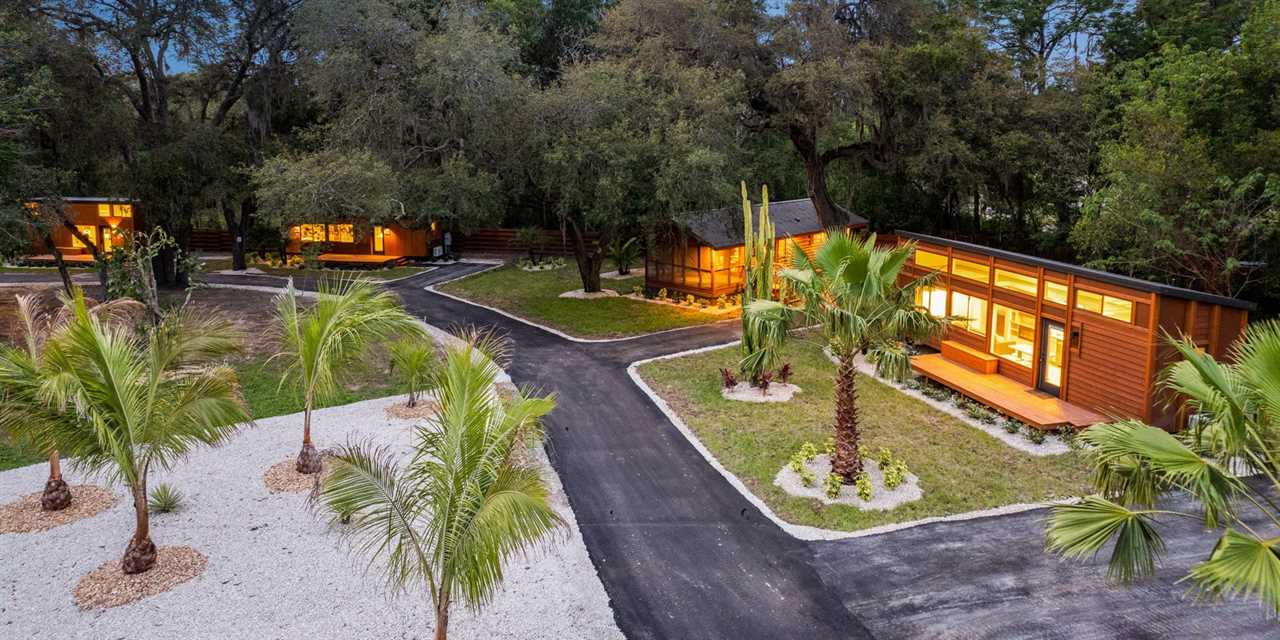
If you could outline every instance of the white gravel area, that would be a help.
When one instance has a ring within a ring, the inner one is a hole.
[[[578,289],[560,293],[559,298],[590,299],[596,299],[617,297],[619,295],[617,291],[610,289],[602,289],[596,292],[586,292],[582,289]]]
[[[865,501],[858,498],[854,485],[844,485],[836,499],[828,498],[822,482],[831,470],[830,457],[820,453],[815,459],[805,465],[814,474],[815,480],[812,486],[805,487],[798,474],[787,463],[774,478],[774,484],[790,494],[800,497],[815,498],[826,504],[844,504],[863,510],[891,510],[902,504],[921,499],[923,495],[917,476],[908,472],[901,484],[891,490],[885,486],[882,472],[876,459],[863,458],[863,470],[869,476],[873,489],[871,499]]]
[[[615,270],[608,271],[600,273],[600,277],[605,279],[618,280],[645,276],[645,269],[641,268],[631,268],[627,274],[623,274]]]
[[[730,304],[720,307],[713,304],[704,307],[699,305],[691,306],[678,302],[656,298],[649,298],[639,294],[631,293],[624,296],[628,298],[652,304],[672,306],[682,309],[696,311],[712,315],[730,315],[740,310],[739,306]]]
[[[721,394],[725,399],[738,401],[758,403],[781,403],[790,401],[795,395],[801,392],[801,388],[796,385],[788,383],[771,383],[767,389],[767,393],[762,393],[759,388],[751,386],[749,382],[738,382],[733,388],[722,388]]]
[[[363,573],[367,562],[349,552],[340,536],[306,506],[307,494],[272,494],[262,483],[262,473],[272,464],[297,452],[301,435],[300,414],[263,419],[218,449],[200,449],[172,473],[152,473],[152,485],[167,481],[186,495],[186,503],[179,513],[152,515],[153,538],[158,546],[190,545],[209,559],[205,573],[169,591],[129,605],[103,611],[80,611],[72,595],[79,578],[107,561],[118,559],[133,529],[132,503],[123,499],[105,513],[42,533],[0,535],[0,637],[10,640],[25,638],[246,638],[426,638],[433,632],[433,614],[425,591],[390,597],[379,572]],[[455,605],[450,626],[450,638],[622,638],[556,474],[546,465],[555,507],[570,524],[551,545],[509,562],[503,588],[492,603],[477,614]],[[396,396],[315,411],[313,433],[319,449],[364,439],[408,453],[411,421],[392,419],[384,413],[385,405],[405,400]],[[41,488],[48,470],[39,464],[0,473],[0,503]],[[72,468],[67,475],[74,484],[86,479]]]

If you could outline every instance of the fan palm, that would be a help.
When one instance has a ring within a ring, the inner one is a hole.
[[[1183,359],[1164,370],[1161,387],[1184,400],[1194,416],[1185,432],[1176,436],[1133,419],[1089,428],[1081,437],[1090,445],[1097,495],[1074,504],[1055,507],[1049,520],[1047,547],[1072,559],[1094,556],[1109,542],[1114,543],[1109,563],[1109,576],[1122,582],[1151,575],[1165,547],[1158,528],[1160,517],[1187,517],[1222,533],[1209,557],[1192,568],[1188,577],[1206,595],[1242,595],[1259,598],[1273,613],[1280,613],[1280,508],[1274,500],[1280,488],[1280,343],[1280,322],[1269,321],[1251,326],[1230,353],[1229,362],[1220,362],[1199,350],[1191,340],[1167,338]],[[1199,505],[1199,512],[1184,512],[1156,507],[1161,493],[1172,488],[1188,493]],[[1262,513],[1262,525],[1248,523],[1245,515]],[[1245,481],[1245,475],[1258,474],[1258,481]]]
[[[338,391],[341,376],[348,367],[367,354],[370,344],[397,336],[421,337],[425,334],[420,324],[402,308],[396,296],[366,280],[356,279],[322,280],[315,304],[304,307],[299,304],[299,296],[290,279],[287,289],[275,298],[279,329],[282,335],[282,349],[273,358],[283,358],[288,364],[280,384],[293,381],[301,393],[303,404],[303,441],[296,468],[299,473],[309,474],[321,471],[321,460],[311,441],[311,414],[316,404]]]
[[[141,573],[153,567],[157,552],[150,535],[147,483],[151,468],[169,468],[197,445],[217,445],[250,417],[238,391],[237,377],[232,369],[210,363],[236,351],[237,337],[228,321],[199,315],[186,306],[163,313],[158,323],[142,334],[106,324],[90,313],[82,295],[78,294],[71,300],[71,316],[65,328],[55,333],[44,349],[50,372],[40,392],[52,404],[74,411],[78,420],[48,422],[48,438],[89,470],[101,472],[129,487],[135,509],[135,530],[121,561],[124,573]]]
[[[548,504],[548,490],[538,467],[523,460],[522,451],[542,440],[541,418],[555,408],[554,396],[534,397],[523,392],[506,401],[496,392],[495,381],[499,369],[487,350],[471,345],[451,351],[434,377],[440,403],[439,414],[415,427],[415,454],[403,468],[389,449],[355,445],[339,449],[332,474],[325,480],[319,499],[338,523],[347,523],[356,549],[374,559],[383,557],[389,584],[397,590],[419,585],[429,592],[436,615],[435,639],[446,639],[451,604],[459,600],[477,609],[491,599],[503,580],[503,563],[511,555],[535,544],[564,523]]]
[[[902,380],[910,371],[909,356],[902,341],[907,339],[920,340],[942,333],[946,320],[933,317],[913,303],[914,288],[930,283],[932,275],[899,286],[899,273],[914,249],[913,243],[886,249],[875,246],[875,235],[859,240],[844,231],[832,230],[826,243],[811,257],[798,245],[793,247],[795,266],[779,272],[801,304],[795,307],[775,300],[754,300],[746,310],[749,322],[763,325],[755,331],[778,334],[797,314],[818,327],[825,342],[838,363],[836,381],[835,450],[832,461],[832,471],[851,484],[863,468],[858,452],[860,437],[858,409],[856,356],[863,354],[875,365],[878,374]]]
[[[49,464],[49,474],[41,498],[41,510],[52,511],[64,509],[72,503],[72,495],[62,475],[59,451],[50,442],[40,442],[40,436],[48,432],[45,427],[51,422],[77,420],[74,414],[50,405],[38,392],[48,373],[43,357],[44,347],[50,336],[66,325],[70,317],[67,301],[51,290],[15,296],[17,317],[23,331],[23,348],[0,347],[0,422],[0,430],[47,456]],[[139,303],[128,298],[100,304],[86,298],[85,303],[92,314],[111,322],[127,322],[139,320],[146,309]]]

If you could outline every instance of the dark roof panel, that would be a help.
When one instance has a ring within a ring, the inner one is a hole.
[[[902,237],[920,241],[993,256],[1000,258],[1079,276],[1119,286],[1162,295],[1248,310],[1256,310],[1256,304],[1243,300],[1150,281],[1071,264],[940,237],[899,230],[894,233]]]
[[[700,241],[717,249],[735,246],[743,244],[742,231],[742,210],[740,206],[678,215],[676,221],[685,231]],[[769,213],[778,237],[794,236],[824,230],[811,199],[798,199],[769,203]],[[868,224],[866,219],[845,211],[850,226],[858,227]],[[754,205],[753,209],[758,215],[760,205]]]

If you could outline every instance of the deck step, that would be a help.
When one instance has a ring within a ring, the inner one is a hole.
[[[999,361],[996,356],[979,351],[955,341],[942,341],[940,350],[944,357],[981,373],[988,374],[997,373]]]

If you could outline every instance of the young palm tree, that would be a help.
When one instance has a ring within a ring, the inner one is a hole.
[[[311,441],[311,413],[316,404],[337,391],[344,370],[367,354],[370,344],[396,336],[421,337],[426,333],[411,315],[406,313],[393,294],[363,279],[341,279],[334,281],[322,281],[315,303],[305,308],[301,306],[291,280],[286,290],[275,299],[282,340],[282,350],[274,356],[285,359],[288,365],[281,384],[291,380],[297,384],[303,400],[303,441],[296,468],[299,473],[309,474],[321,471],[322,461]]]
[[[846,231],[831,230],[827,243],[811,258],[798,246],[794,247],[795,268],[781,270],[780,274],[803,303],[798,309],[772,300],[756,300],[746,310],[750,322],[763,325],[775,333],[789,322],[790,316],[801,314],[806,321],[818,326],[828,347],[838,361],[836,383],[835,449],[831,470],[851,484],[862,470],[862,462],[857,453],[860,437],[855,357],[863,353],[876,367],[877,373],[896,379],[903,379],[910,371],[909,355],[902,344],[905,339],[921,340],[942,333],[946,320],[933,317],[913,303],[914,288],[930,283],[932,275],[899,286],[898,278],[904,264],[915,249],[911,243],[889,249],[876,247],[874,235],[858,241]]]
[[[48,423],[48,438],[88,469],[99,471],[129,487],[135,508],[135,530],[121,561],[124,573],[144,573],[155,564],[156,549],[150,537],[147,477],[153,467],[168,468],[198,444],[217,445],[250,417],[240,396],[234,370],[209,363],[237,350],[237,337],[230,324],[184,307],[164,313],[156,325],[141,334],[106,324],[90,313],[82,295],[77,294],[71,302],[71,319],[47,343],[44,354],[51,372],[40,391],[53,405],[71,409],[80,419]]]
[[[55,291],[50,289],[39,293],[16,295],[17,316],[24,333],[23,349],[0,347],[0,430],[47,456],[49,463],[49,474],[41,499],[41,510],[56,511],[71,505],[72,495],[61,473],[60,453],[50,442],[40,442],[40,435],[48,433],[48,423],[56,421],[74,421],[78,418],[72,413],[50,405],[40,394],[40,388],[49,373],[43,358],[44,346],[52,334],[65,326],[70,317],[69,308]],[[136,301],[124,299],[102,304],[86,299],[85,303],[91,313],[108,321],[121,322],[138,321],[146,309]]]
[[[418,397],[428,380],[435,362],[434,344],[428,335],[420,338],[403,338],[390,346],[391,369],[408,390],[407,407],[417,406]]]
[[[1195,417],[1185,432],[1177,436],[1134,420],[1090,427],[1081,437],[1090,444],[1097,494],[1074,504],[1055,507],[1049,521],[1047,547],[1072,559],[1090,557],[1112,542],[1109,576],[1123,582],[1151,575],[1165,547],[1158,529],[1160,517],[1188,517],[1222,533],[1209,557],[1191,569],[1188,578],[1209,596],[1242,595],[1259,598],[1273,613],[1280,613],[1280,508],[1274,500],[1280,488],[1280,322],[1270,321],[1252,325],[1230,354],[1229,362],[1217,362],[1188,339],[1169,340],[1183,358],[1163,372],[1161,386],[1185,401]],[[1167,489],[1184,491],[1200,504],[1199,512],[1191,513],[1159,508],[1156,501]],[[1261,514],[1263,524],[1250,524],[1244,516]],[[1257,474],[1256,481],[1246,481],[1245,476]]]
[[[548,503],[548,491],[538,467],[523,460],[521,450],[540,441],[542,435],[540,419],[555,407],[554,396],[532,397],[523,393],[504,401],[494,388],[499,369],[492,358],[479,356],[489,350],[471,346],[451,351],[435,377],[441,405],[438,415],[415,427],[415,453],[403,469],[390,449],[348,445],[338,453],[332,474],[325,481],[319,498],[337,523],[347,523],[356,549],[367,555],[385,558],[388,581],[397,590],[419,585],[429,592],[436,615],[435,639],[446,639],[451,604],[459,600],[478,608],[490,600],[502,581],[504,559],[535,544],[563,523]]]

